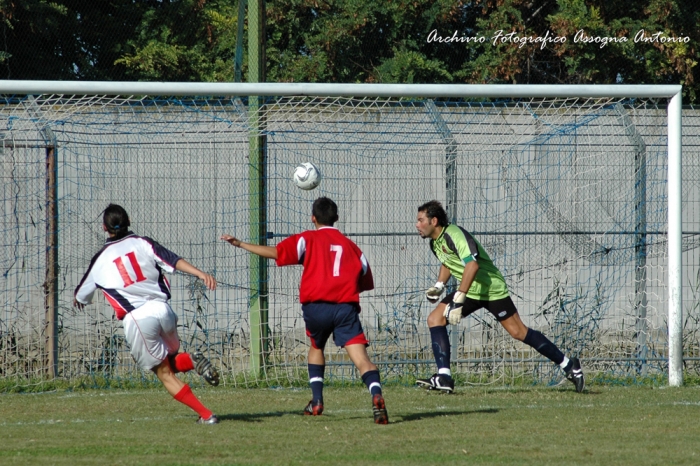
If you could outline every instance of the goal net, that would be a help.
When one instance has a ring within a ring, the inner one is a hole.
[[[261,230],[268,245],[310,227],[311,204],[318,196],[330,196],[339,206],[339,228],[361,247],[373,268],[376,289],[363,295],[361,319],[370,342],[369,353],[385,378],[407,382],[436,371],[426,319],[432,309],[423,292],[436,281],[439,264],[414,228],[418,205],[435,198],[443,203],[451,219],[479,239],[503,274],[524,324],[545,334],[568,355],[580,356],[587,374],[623,380],[665,376],[669,369],[669,238],[667,98],[623,97],[465,97],[422,95],[418,85],[407,96],[361,96],[357,85],[348,96],[280,95],[256,98],[234,91],[217,93],[185,88],[180,94],[128,92],[88,95],[51,91],[4,95],[0,103],[1,192],[0,375],[6,388],[29,387],[50,379],[124,382],[146,378],[131,360],[119,320],[101,295],[82,311],[72,307],[73,292],[95,253],[105,244],[100,215],[109,202],[120,204],[129,212],[134,232],[154,239],[217,278],[220,287],[212,293],[190,275],[169,276],[183,351],[201,350],[221,369],[225,383],[244,386],[306,384],[306,355],[309,346],[297,297],[301,267],[277,268],[271,260],[259,283],[251,273],[250,255],[217,239],[225,232],[252,242],[251,231]],[[564,373],[534,350],[510,337],[483,309],[451,328],[453,374],[469,384],[560,383]],[[683,346],[691,371],[700,352],[696,309],[698,277],[689,273],[680,292],[686,301]],[[328,341],[326,378],[330,381],[357,381],[357,374],[344,352]],[[295,165],[312,161],[324,175],[319,188],[302,192],[291,180]],[[698,171],[683,171],[683,214],[688,225],[696,220],[690,201],[698,199]],[[682,261],[696,265],[700,236],[692,232],[683,236]],[[250,313],[253,300],[263,306],[262,320]],[[254,155],[255,144],[262,146],[260,161]]]

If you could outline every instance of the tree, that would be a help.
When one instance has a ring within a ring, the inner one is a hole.
[[[692,0],[545,0],[538,2],[527,0],[386,0],[377,3],[362,0],[267,0],[266,47],[267,81],[331,82],[494,83],[683,83],[687,103],[697,101],[700,4]],[[20,2],[0,1],[6,40],[0,58],[7,79],[71,79],[193,81],[233,81],[238,0],[24,0]],[[682,38],[680,42],[665,39]]]
[[[541,37],[549,31],[552,37],[565,37],[567,41],[543,46],[539,43],[518,44],[505,42],[483,44],[479,47],[478,58],[464,67],[463,71],[454,75],[468,82],[519,83],[679,83],[684,85],[686,95],[695,101],[698,45],[700,38],[696,25],[700,19],[700,6],[690,1],[653,0],[642,2],[631,0],[612,2],[584,0],[563,0],[537,3],[520,0],[482,1],[482,15],[477,21],[477,28],[486,35],[502,29],[506,33],[513,31],[520,37]],[[639,33],[648,37],[660,32],[657,40],[635,41]],[[688,38],[688,42],[662,42],[662,37]]]
[[[163,2],[151,8],[144,13],[135,33],[126,43],[125,53],[115,62],[127,68],[126,75],[129,79],[171,81],[197,81],[212,82],[233,80],[237,17],[237,2],[221,0],[183,0],[175,2]]]
[[[57,3],[52,3],[42,0],[28,0],[19,4],[4,0],[0,5],[2,11],[5,42],[1,61],[5,77],[9,79],[41,79],[50,76],[54,79],[67,79],[72,76],[68,62],[76,60],[76,45],[71,41],[66,42],[66,38],[58,24],[64,24],[63,31],[73,29],[74,25],[65,6]]]
[[[2,0],[0,4],[5,38],[4,48],[0,59],[6,79],[89,79],[96,80],[121,78],[124,70],[114,63],[122,50],[122,45],[132,34],[139,21],[139,11],[150,2],[126,0],[112,0],[108,2],[85,0],[25,0],[21,2]]]
[[[478,0],[468,3],[457,1],[395,0],[373,3],[357,0],[273,0],[268,3],[268,78],[276,81],[344,82],[525,83],[682,83],[690,100],[695,100],[698,43],[700,35],[695,25],[700,22],[699,6],[688,0],[626,0],[613,2],[598,0],[566,0],[535,2],[528,0]],[[648,38],[658,32],[664,37],[687,38],[688,42],[665,42]],[[638,31],[646,31],[647,41],[635,40]]]
[[[268,3],[268,76],[270,80],[284,81],[335,82],[366,82],[410,80],[414,82],[429,82],[437,78],[443,82],[451,80],[448,65],[440,56],[428,58],[419,50],[431,28],[452,22],[461,4],[450,0],[425,1],[389,0],[378,2],[368,2],[364,0],[273,0]]]

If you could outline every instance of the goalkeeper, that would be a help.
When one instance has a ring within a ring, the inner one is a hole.
[[[479,242],[469,233],[459,226],[448,223],[446,212],[438,201],[432,200],[418,207],[416,227],[422,238],[430,238],[430,248],[441,263],[437,283],[426,291],[427,300],[438,305],[429,315],[428,319],[433,351],[439,372],[428,379],[418,379],[416,383],[430,390],[440,390],[450,394],[455,388],[450,369],[450,345],[446,324],[458,325],[461,319],[481,308],[488,309],[512,337],[530,346],[562,368],[568,378],[575,386],[577,393],[584,390],[584,378],[579,359],[565,355],[543,334],[524,325],[510,296],[504,278]],[[458,289],[440,300],[446,281],[453,275],[459,283]]]

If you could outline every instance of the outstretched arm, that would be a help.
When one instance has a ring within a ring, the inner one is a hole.
[[[229,243],[235,247],[241,248],[247,251],[265,258],[273,259],[277,260],[278,256],[276,247],[261,245],[257,245],[249,243],[242,242],[242,241],[228,234],[223,234],[220,239],[225,241]]]
[[[201,279],[207,287],[208,289],[213,290],[216,288],[216,281],[213,276],[202,271],[186,261],[185,259],[180,258],[176,264],[175,269],[195,276]]]

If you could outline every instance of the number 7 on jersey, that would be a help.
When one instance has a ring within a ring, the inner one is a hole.
[[[340,275],[340,263],[343,250],[342,246],[338,245],[331,245],[330,250],[335,253],[333,268],[333,276],[336,277]]]

